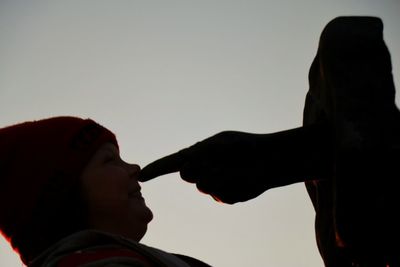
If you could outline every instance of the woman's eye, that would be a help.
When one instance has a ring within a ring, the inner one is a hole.
[[[109,158],[105,158],[104,162],[106,163],[111,162],[115,159],[111,157],[107,157]]]
[[[111,162],[116,160],[116,157],[113,155],[108,155],[104,157],[104,162],[106,163],[107,162]]]

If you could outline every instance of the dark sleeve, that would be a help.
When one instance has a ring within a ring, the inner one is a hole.
[[[184,255],[178,254],[172,254],[175,256],[179,258],[189,265],[191,267],[210,267],[212,266],[205,263],[204,262],[192,257]]]

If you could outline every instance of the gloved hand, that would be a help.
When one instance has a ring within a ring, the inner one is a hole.
[[[264,158],[259,154],[269,153],[266,151],[261,151],[261,140],[263,135],[232,131],[224,131],[186,148],[158,160],[144,167],[139,176],[139,181],[146,181],[165,174],[176,172],[180,172],[182,179],[191,183],[195,183],[198,189],[202,192],[209,194],[215,199],[230,204],[255,198],[271,186],[264,180],[266,166],[264,163]]]
[[[270,134],[258,134],[234,131],[224,131],[184,149],[151,163],[143,168],[139,176],[139,181],[146,181],[168,173],[179,172],[182,179],[195,184],[200,191],[211,195],[214,199],[231,204],[246,201],[258,196],[268,189],[316,178],[321,179],[326,178],[331,168],[332,149],[329,135],[331,132],[328,124],[316,124],[310,126],[297,128]]]

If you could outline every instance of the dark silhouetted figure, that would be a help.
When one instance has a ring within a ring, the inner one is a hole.
[[[231,204],[252,199],[269,189],[299,182],[305,183],[316,212],[315,224],[318,247],[326,267],[387,267],[400,266],[400,222],[398,214],[400,210],[400,196],[396,182],[400,177],[400,114],[395,103],[395,94],[390,55],[383,38],[383,23],[378,17],[350,16],[336,18],[329,22],[321,34],[318,50],[309,72],[309,89],[305,103],[303,127],[269,134],[256,134],[232,131],[225,131],[152,163],[142,169],[139,180],[146,181],[166,173],[179,172],[184,180],[195,183],[200,190],[223,202]]]

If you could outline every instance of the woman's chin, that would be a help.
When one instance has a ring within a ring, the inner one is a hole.
[[[152,212],[151,209],[146,206],[146,209],[145,216],[144,216],[147,223],[151,222],[153,220],[153,216],[154,217]]]

